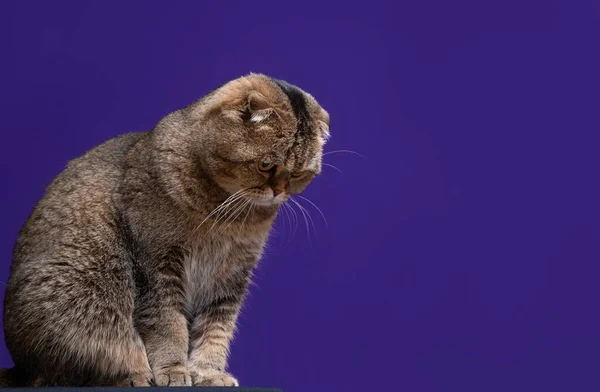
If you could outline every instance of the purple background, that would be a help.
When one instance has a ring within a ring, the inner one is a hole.
[[[6,281],[16,234],[48,183],[64,168],[66,162],[105,140],[125,131],[149,129],[163,115],[188,103],[230,79],[254,71],[282,78],[311,92],[331,114],[333,138],[326,150],[351,149],[364,155],[330,154],[325,161],[342,169],[342,174],[328,167],[304,194],[325,212],[328,228],[311,205],[316,228],[309,243],[303,221],[294,237],[281,219],[259,271],[232,351],[231,368],[244,385],[280,386],[289,392],[360,391],[484,391],[599,390],[600,352],[600,195],[599,188],[600,2],[562,1],[419,1],[354,5],[330,2],[207,2],[37,2],[4,0],[0,8],[0,109],[0,218],[0,279]],[[1,366],[12,365],[4,345],[0,346]]]

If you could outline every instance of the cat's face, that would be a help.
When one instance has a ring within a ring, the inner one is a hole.
[[[292,195],[300,193],[321,171],[322,148],[329,135],[329,116],[313,97],[294,86],[260,75],[251,75],[227,84],[215,93],[221,104],[212,109],[207,123],[211,133],[203,147],[208,149],[204,154],[204,164],[209,170],[214,181],[229,194],[245,198],[257,205],[276,205],[286,201]]]

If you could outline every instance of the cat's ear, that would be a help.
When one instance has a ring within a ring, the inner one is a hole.
[[[257,92],[254,91],[249,93],[244,105],[243,116],[244,123],[256,124],[263,123],[276,117],[277,113],[275,109],[271,107],[266,97]]]
[[[330,124],[330,117],[328,113],[323,109],[321,109],[322,113],[321,112],[321,117],[318,121],[322,139],[324,145],[330,138],[330,134],[329,130]]]

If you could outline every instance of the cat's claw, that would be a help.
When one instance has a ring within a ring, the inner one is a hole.
[[[191,378],[189,373],[185,367],[180,365],[175,365],[177,366],[168,367],[164,369],[160,370],[154,372],[154,378],[156,386],[191,386],[192,384]]]
[[[192,373],[192,384],[195,386],[219,386],[238,387],[239,383],[233,376],[227,373],[212,373],[206,374]]]

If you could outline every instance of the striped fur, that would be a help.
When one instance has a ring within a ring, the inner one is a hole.
[[[190,105],[166,116],[149,132],[127,134],[108,141],[76,159],[52,182],[21,230],[15,248],[5,300],[4,319],[6,341],[16,367],[0,373],[0,386],[187,385],[238,385],[237,380],[226,371],[229,346],[250,281],[280,206],[292,195],[300,193],[321,170],[322,147],[328,137],[329,116],[310,95],[289,84],[257,73],[234,80]],[[259,168],[263,161],[273,166],[268,171]]]

